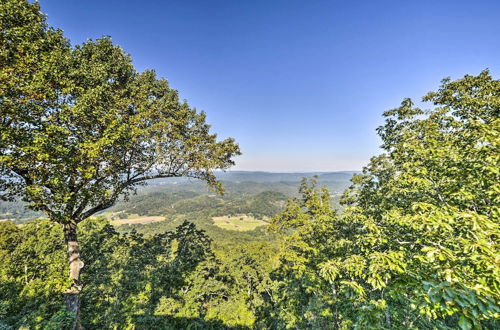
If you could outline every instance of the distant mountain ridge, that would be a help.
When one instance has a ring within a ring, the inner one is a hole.
[[[319,181],[345,181],[350,179],[355,172],[356,171],[328,172],[312,172],[278,173],[272,172],[250,171],[229,171],[225,172],[216,173],[217,178],[222,181],[258,182],[295,182],[299,181],[303,178],[310,178],[317,176]]]
[[[353,174],[360,173],[360,171],[343,171],[321,172],[277,172],[255,171],[228,171],[224,172],[216,172],[215,174],[218,180],[229,182],[256,182],[260,183],[271,182],[287,182],[296,183],[301,181],[304,177],[309,179],[317,176],[319,182],[342,182],[349,181]],[[152,183],[160,184],[164,182],[185,182],[193,179],[185,178],[169,178],[156,180]]]

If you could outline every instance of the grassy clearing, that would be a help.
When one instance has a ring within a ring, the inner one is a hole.
[[[160,221],[162,221],[166,218],[162,216],[144,216],[142,217],[138,217],[123,219],[113,220],[110,222],[114,225],[135,224],[143,224],[155,222]]]
[[[267,225],[268,223],[262,220],[257,219],[253,217],[245,215],[240,215],[236,216],[227,216],[213,217],[212,220],[214,221],[215,225],[223,229],[231,230],[244,231],[249,231],[254,229],[260,226]]]

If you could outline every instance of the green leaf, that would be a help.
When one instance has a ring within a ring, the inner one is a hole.
[[[468,330],[472,328],[472,323],[462,314],[460,317],[458,324],[461,329],[464,330]]]

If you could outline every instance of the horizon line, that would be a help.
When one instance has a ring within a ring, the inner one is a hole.
[[[362,170],[363,169],[355,170],[350,169],[352,170],[333,170],[329,171],[321,170],[316,171],[306,170],[302,171],[298,170],[286,171],[262,170],[217,170],[216,172],[245,172],[264,173],[269,173],[278,174],[282,173],[287,174],[291,174],[312,173],[335,173],[356,172],[361,172]]]

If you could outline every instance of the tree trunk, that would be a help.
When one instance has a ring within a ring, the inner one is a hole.
[[[76,223],[72,222],[64,225],[64,235],[68,250],[69,274],[71,281],[71,285],[65,293],[65,302],[66,310],[74,314],[74,319],[72,329],[80,329],[79,315],[80,311],[80,299],[79,295],[82,289],[82,286],[79,279],[80,271],[83,266],[83,262],[80,259],[80,251],[77,238]]]

